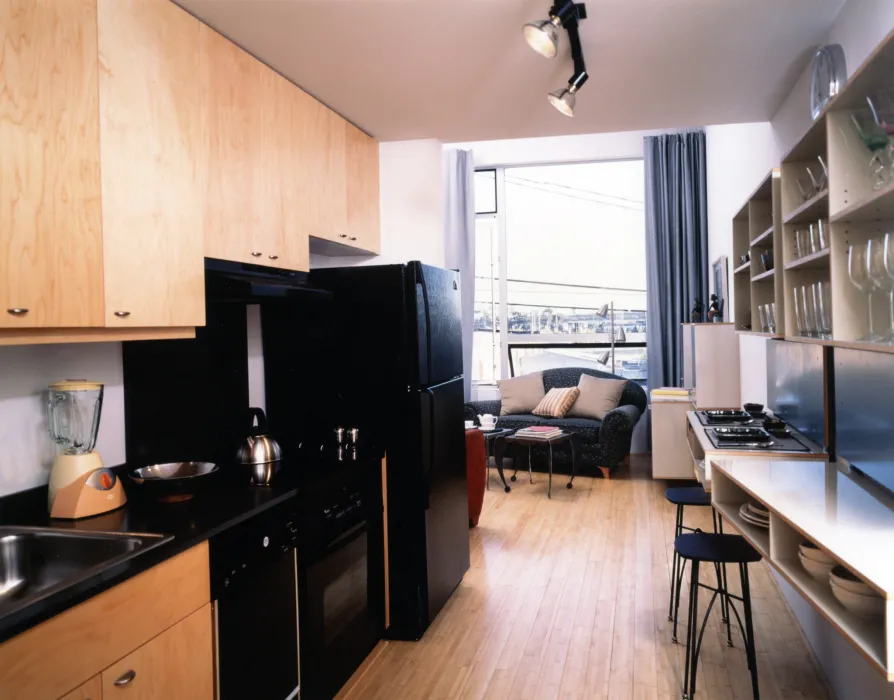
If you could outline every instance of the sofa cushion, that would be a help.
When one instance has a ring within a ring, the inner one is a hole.
[[[543,383],[542,373],[537,372],[517,377],[498,381],[501,397],[501,415],[532,413],[546,394]]]
[[[580,390],[576,387],[568,388],[554,388],[550,390],[533,411],[533,414],[538,416],[556,418],[561,418],[565,416],[580,394]]]
[[[608,412],[618,406],[623,391],[627,383],[626,379],[613,379],[597,378],[587,375],[580,375],[578,387],[580,391],[580,395],[568,413],[569,416],[581,417],[602,420]]]

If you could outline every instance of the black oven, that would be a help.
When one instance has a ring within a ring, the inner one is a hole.
[[[373,464],[366,466],[356,465],[334,472],[302,494],[300,541],[298,556],[302,683],[302,700],[331,700],[383,636],[385,624],[384,603],[384,564],[381,496],[381,474]]]

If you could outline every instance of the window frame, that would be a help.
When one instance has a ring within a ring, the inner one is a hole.
[[[507,231],[505,206],[506,196],[505,170],[535,166],[539,163],[529,163],[506,166],[489,166],[475,168],[475,172],[494,172],[496,189],[495,212],[476,212],[476,226],[479,219],[491,219],[497,222],[497,244],[498,276],[494,279],[499,296],[498,304],[492,301],[492,314],[499,306],[499,316],[495,315],[492,332],[494,345],[499,351],[493,353],[493,357],[499,356],[499,366],[493,366],[494,382],[472,379],[472,385],[480,387],[494,387],[498,379],[508,379],[515,375],[510,349],[518,347],[563,347],[578,346],[608,349],[612,347],[631,348],[648,347],[648,330],[646,341],[618,343],[606,338],[607,332],[574,334],[574,342],[559,342],[567,336],[556,334],[522,333],[508,333],[509,328]],[[542,163],[551,166],[610,163],[643,160],[639,158],[618,158],[601,160],[560,163]],[[612,366],[616,359],[612,354]]]

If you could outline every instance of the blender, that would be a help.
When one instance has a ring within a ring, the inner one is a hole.
[[[66,380],[49,385],[48,415],[49,431],[53,440],[60,449],[54,461],[49,483],[49,509],[51,517],[74,519],[100,514],[123,506],[127,500],[117,475],[104,467],[101,457],[94,449],[100,420],[103,396],[103,384],[84,380]]]

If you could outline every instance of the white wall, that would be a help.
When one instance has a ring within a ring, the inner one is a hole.
[[[46,412],[47,388],[50,383],[69,378],[81,378],[103,382],[106,386],[97,446],[105,464],[111,466],[125,461],[125,448],[123,379],[120,343],[77,344],[0,347],[0,469],[0,496],[47,483],[56,448],[48,435]]]
[[[380,256],[340,257],[311,256],[311,268],[379,264],[394,264],[417,260],[436,266],[443,266],[445,261],[444,235],[443,164],[443,148],[440,141],[431,139],[380,143],[379,150],[381,245]]]

